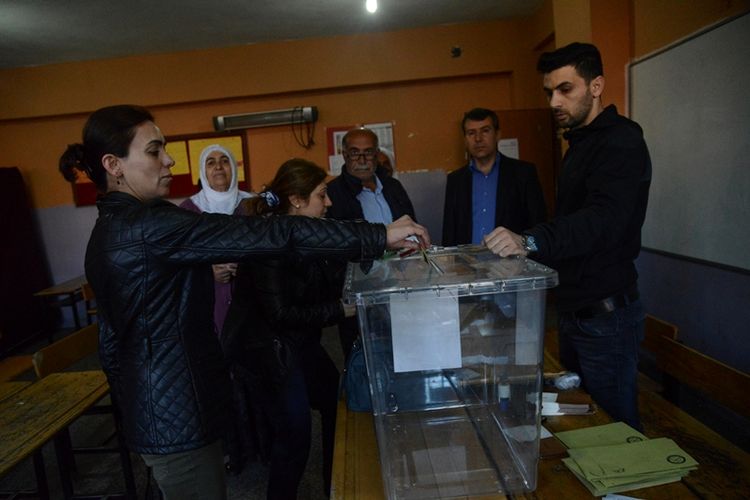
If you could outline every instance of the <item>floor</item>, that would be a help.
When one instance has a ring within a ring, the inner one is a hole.
[[[115,454],[101,455],[83,455],[76,458],[78,473],[76,480],[76,494],[99,494],[124,492],[124,486],[119,459]],[[267,466],[258,462],[246,464],[238,475],[228,475],[227,480],[228,499],[249,500],[265,498]],[[308,464],[299,489],[298,500],[313,500],[324,499],[322,476],[322,454],[320,438],[320,422],[317,412],[313,412],[313,437]],[[99,445],[111,435],[113,428],[110,416],[88,416],[70,426],[73,445]],[[3,492],[35,488],[32,460],[28,458],[0,480],[0,498],[4,498]],[[159,499],[153,480],[149,481],[143,462],[138,454],[131,454],[134,470],[138,499]],[[51,496],[54,500],[63,498],[54,453],[53,445],[49,443],[43,449],[45,463]],[[341,370],[343,359],[336,328],[324,329],[322,343]],[[97,356],[91,356],[70,368],[74,370],[93,369],[99,366]],[[29,353],[36,349],[31,345]],[[30,373],[26,378],[34,379]]]

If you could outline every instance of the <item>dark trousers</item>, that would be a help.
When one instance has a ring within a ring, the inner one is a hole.
[[[210,445],[191,450],[163,455],[141,455],[146,465],[152,468],[153,475],[162,493],[165,500],[221,500],[226,499],[226,489],[222,447],[221,441],[216,441]]]
[[[311,407],[321,413],[324,487],[326,495],[330,491],[338,391],[339,375],[336,366],[320,344],[308,346],[295,356],[295,361],[289,368],[289,372],[280,391],[266,394],[264,406],[274,429],[267,499],[291,500],[297,497],[297,490],[307,462],[311,439]]]
[[[645,315],[640,299],[604,315],[585,319],[578,318],[572,313],[559,313],[559,342],[561,363],[569,370],[576,372],[581,376],[583,388],[591,395],[595,402],[609,414],[615,421],[623,421],[637,430],[642,430],[638,409],[638,389],[637,385],[638,363],[638,348],[644,336],[644,323]]]

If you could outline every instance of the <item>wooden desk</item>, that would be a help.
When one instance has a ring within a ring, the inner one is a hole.
[[[86,277],[82,275],[75,278],[34,293],[34,297],[39,297],[44,300],[49,304],[58,307],[71,307],[75,324],[76,330],[81,329],[81,324],[78,312],[77,304],[82,298],[82,286],[86,281]]]
[[[0,382],[0,400],[1,401],[24,389],[32,383],[27,381],[10,381],[6,382]]]
[[[372,414],[367,413],[349,412],[344,402],[340,400],[338,409],[335,442],[331,498],[335,500],[348,499],[382,499],[384,496],[378,451]],[[572,500],[593,497],[574,475],[567,469],[559,458],[544,458],[539,461],[537,490],[528,494],[513,495],[513,498]],[[544,426],[552,432],[582,428],[611,422],[610,416],[600,410],[592,415],[547,417]],[[701,498],[692,492],[684,481],[651,488],[631,491],[625,494],[630,496],[655,500],[668,500]],[[559,363],[545,353],[545,371],[560,371]],[[481,498],[508,498],[503,495],[493,495]],[[711,465],[701,462],[699,469]]]
[[[86,371],[84,372],[65,372],[52,374],[38,381],[28,384],[8,397],[0,400],[0,477],[21,461],[38,450],[58,433],[69,425],[85,411],[110,391],[103,371]]]

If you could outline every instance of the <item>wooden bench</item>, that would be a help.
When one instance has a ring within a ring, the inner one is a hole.
[[[701,464],[698,469],[682,480],[694,491],[705,498],[746,498],[750,489],[750,454],[745,452],[699,421],[678,408],[680,386],[687,386],[707,399],[716,402],[746,418],[750,417],[750,376],[678,342],[676,338],[676,328],[663,330],[663,323],[652,322],[641,347],[653,354],[657,369],[663,374],[664,398],[657,392],[643,390],[639,391],[639,405],[645,433],[650,436],[668,436],[688,452]]]
[[[654,355],[658,370],[663,374],[665,390],[665,395],[675,403],[679,402],[679,385],[685,385],[700,393],[708,399],[715,401],[746,418],[750,418],[750,374],[744,373],[681,343],[675,339],[647,329],[647,334],[642,346]]]

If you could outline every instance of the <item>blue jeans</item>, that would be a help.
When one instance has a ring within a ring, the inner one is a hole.
[[[638,363],[638,348],[644,336],[644,324],[645,314],[640,299],[628,305],[606,314],[587,319],[579,319],[572,313],[559,313],[559,336],[560,360],[567,369],[580,374],[583,388],[592,396],[593,400],[616,421],[623,421],[637,430],[642,430],[638,409],[638,389],[637,385]]]

